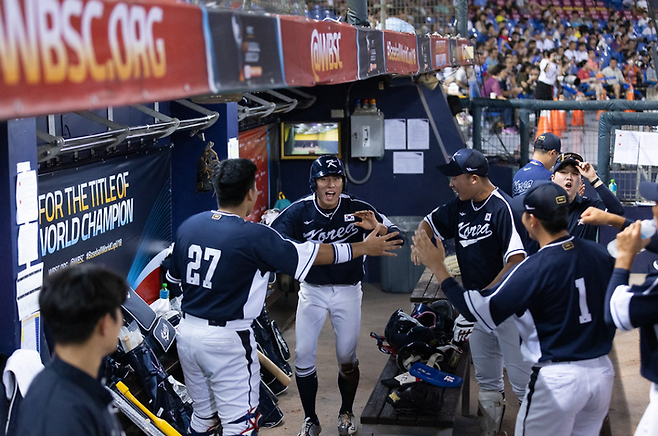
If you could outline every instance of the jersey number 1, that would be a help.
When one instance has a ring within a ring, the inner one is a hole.
[[[580,324],[588,323],[592,321],[592,316],[589,310],[587,303],[586,287],[585,283],[584,278],[580,278],[575,281],[575,285],[578,290],[579,296],[579,303],[580,313],[579,320]]]
[[[210,260],[210,264],[208,268],[202,284],[203,288],[212,289],[212,278],[218,263],[221,256],[221,250],[206,247],[203,251],[199,245],[193,244],[188,248],[188,258],[191,261],[187,263],[186,282],[192,285],[199,286],[200,282],[200,275],[197,271],[200,269],[202,260],[206,261]]]

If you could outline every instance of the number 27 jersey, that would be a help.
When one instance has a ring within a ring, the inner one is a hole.
[[[267,292],[268,272],[281,271],[303,281],[318,254],[319,245],[309,242],[301,244],[282,237],[278,232],[267,226],[246,221],[237,215],[216,211],[208,211],[194,215],[182,223],[178,230],[172,255],[172,263],[166,277],[173,283],[180,283],[183,290],[182,312],[207,320],[226,321],[241,319],[255,319],[261,312]]]

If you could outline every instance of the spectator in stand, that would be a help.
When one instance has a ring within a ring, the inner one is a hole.
[[[638,54],[635,52],[629,53],[627,63],[625,67],[623,72],[626,80],[628,84],[632,85],[634,88],[642,84],[643,75],[638,65],[637,66]]]
[[[646,10],[642,10],[640,16],[637,21],[637,23],[638,27],[643,28],[648,25],[648,24],[650,20],[648,16],[648,12]]]
[[[491,68],[499,63],[498,56],[498,49],[496,48],[491,48],[489,51],[484,63],[486,66],[488,71],[491,71]]]
[[[576,59],[577,47],[577,42],[575,41],[570,41],[569,44],[568,48],[564,53],[564,57],[570,61],[574,60]]]
[[[586,48],[586,44],[583,42],[579,42],[577,46],[578,46],[578,50],[576,52],[575,59],[576,63],[579,63],[583,61],[587,61],[588,57],[588,52]]]
[[[526,66],[527,76],[523,76],[523,80],[522,81],[521,73],[519,74],[518,81],[523,89],[524,98],[534,98],[535,89],[537,84],[537,80],[539,76],[539,66],[527,63]]]
[[[508,72],[503,64],[499,64],[494,66],[493,66],[489,72],[489,77],[485,82],[481,90],[481,96],[484,98],[507,99],[503,93],[504,86]],[[505,127],[505,133],[517,133],[516,127],[514,127],[514,108],[505,108],[503,111],[503,115]],[[509,94],[515,91],[521,92],[517,89],[505,91]]]
[[[585,93],[589,91],[594,91],[596,96],[596,100],[600,100],[603,91],[603,87],[600,81],[596,77],[596,71],[592,71],[590,64],[586,61],[582,61],[579,65],[580,68],[578,72],[577,76],[580,80],[579,91]]]
[[[646,42],[656,41],[657,39],[657,35],[655,27],[655,24],[653,20],[650,20],[647,25],[642,32],[642,36],[648,41]]]
[[[553,100],[553,87],[555,86],[559,68],[555,61],[555,52],[552,50],[548,50],[543,53],[544,57],[540,63],[540,73],[535,92],[535,98],[541,100]]]
[[[384,28],[387,30],[391,30],[400,32],[415,33],[415,29],[413,25],[408,22],[408,14],[406,10],[406,3],[402,0],[397,0],[388,11],[389,15],[383,24],[381,22],[376,26],[378,30]]]
[[[550,50],[554,50],[555,48],[555,44],[553,40],[546,32],[542,32],[541,35],[542,39],[543,49],[545,51]]]
[[[626,83],[623,73],[618,67],[618,62],[616,58],[612,57],[608,66],[601,70],[605,80],[604,88],[609,92],[613,92],[616,99],[620,98],[621,92],[621,85]]]

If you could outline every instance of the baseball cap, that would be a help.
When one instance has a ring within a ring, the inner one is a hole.
[[[640,182],[639,188],[640,194],[646,199],[652,201],[658,201],[658,183],[650,182]]]
[[[559,137],[552,133],[548,132],[543,133],[536,138],[534,143],[534,147],[546,150],[556,150],[559,154],[561,151],[561,141]]]
[[[577,166],[583,162],[583,157],[576,153],[561,153],[558,157],[554,166],[553,172],[555,173],[565,166],[570,165]]]
[[[488,176],[489,168],[489,164],[485,156],[479,151],[472,149],[460,149],[451,157],[447,164],[436,166],[445,176],[454,177],[465,173],[474,174],[481,176]]]
[[[541,183],[537,182],[522,196],[518,196],[513,199],[512,206],[517,212],[529,212],[539,219],[552,222],[559,208],[564,207],[569,205],[566,191],[560,186],[552,182],[545,181]]]

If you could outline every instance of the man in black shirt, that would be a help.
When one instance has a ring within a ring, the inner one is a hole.
[[[97,436],[125,436],[112,405],[112,397],[98,379],[100,365],[104,357],[116,349],[119,331],[123,323],[120,307],[127,295],[128,286],[124,279],[105,269],[88,264],[67,267],[49,276],[42,289],[39,298],[41,315],[55,342],[53,362],[34,378],[19,411],[16,435],[25,436],[70,436],[74,435]]]

